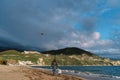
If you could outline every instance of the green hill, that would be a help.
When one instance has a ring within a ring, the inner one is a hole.
[[[110,60],[106,58],[102,58],[97,55],[94,54],[90,52],[86,51],[85,50],[74,47],[68,47],[70,48],[66,48],[57,50],[52,50],[43,52],[41,53],[47,54],[54,55],[59,63],[62,65],[111,65],[111,63],[104,61],[106,60]]]
[[[8,61],[15,60],[17,64],[18,60],[23,61],[30,61],[34,64],[46,65],[50,65],[52,60],[55,58],[56,58],[59,65],[114,65],[110,59],[106,58],[102,58],[92,53],[78,48],[72,47],[71,48],[67,48],[56,50],[47,51],[40,53],[33,53],[25,54],[25,52],[20,52],[15,50],[11,50],[0,52],[0,61],[5,61],[3,60],[10,62]],[[43,61],[40,61],[41,60]]]
[[[79,48],[73,47],[69,47],[67,48],[56,50],[52,50],[43,52],[41,53],[47,54],[58,55],[62,54],[67,55],[80,55],[85,54],[91,56],[96,55],[94,54]]]
[[[4,60],[9,60],[7,61],[12,60],[16,60],[17,63],[18,60],[25,61],[30,61],[36,64],[36,62],[38,59],[39,58],[43,55],[37,54],[25,54],[22,52],[21,52],[14,50],[8,50],[6,51],[0,52],[0,58]]]

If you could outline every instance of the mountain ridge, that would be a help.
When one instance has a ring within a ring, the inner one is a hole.
[[[53,60],[55,57],[59,65],[80,65],[91,66],[89,65],[96,66],[109,66],[116,65],[114,66],[120,65],[120,61],[117,61],[111,60],[108,58],[103,58],[96,55],[87,51],[77,48],[73,47],[75,48],[71,47],[73,48],[69,47],[71,48],[65,48],[57,50],[53,50],[44,52],[44,53],[33,51],[27,51],[21,52],[14,50],[9,50],[1,52],[0,53],[0,59],[3,60],[7,60],[9,63],[12,59],[14,63],[15,60],[16,64],[18,64],[17,62],[20,61],[30,61],[34,64],[39,65],[50,65],[52,60]]]
[[[95,55],[97,54],[95,54],[90,52],[83,49],[82,49],[75,47],[68,47],[64,48],[55,50],[51,50],[42,52],[42,53],[47,54],[57,55],[61,54],[68,55],[79,55],[86,54],[90,56]]]

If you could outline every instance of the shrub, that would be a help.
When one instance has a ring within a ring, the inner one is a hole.
[[[5,65],[7,65],[7,60],[4,59],[0,57],[0,64]]]

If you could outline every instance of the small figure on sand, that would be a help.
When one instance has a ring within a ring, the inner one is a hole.
[[[51,62],[52,72],[54,76],[57,72],[58,65],[56,59],[53,59],[52,64]]]

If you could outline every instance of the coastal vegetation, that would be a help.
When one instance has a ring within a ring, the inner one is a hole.
[[[115,61],[111,60],[108,58],[103,58],[96,55],[87,51],[77,48],[66,48],[62,49],[56,50],[41,52],[42,53],[38,52],[30,52],[32,51],[21,52],[14,50],[9,50],[1,52],[0,53],[0,64],[8,64],[6,63],[15,64],[19,64],[20,61],[28,61],[32,62],[30,64],[32,63],[32,65],[50,65],[52,60],[55,58],[56,58],[59,65],[79,65],[83,66],[83,65],[87,66],[91,65],[100,66],[107,66],[116,65],[120,65],[119,62],[120,61]],[[26,63],[25,62],[23,63],[28,64],[30,63]]]

